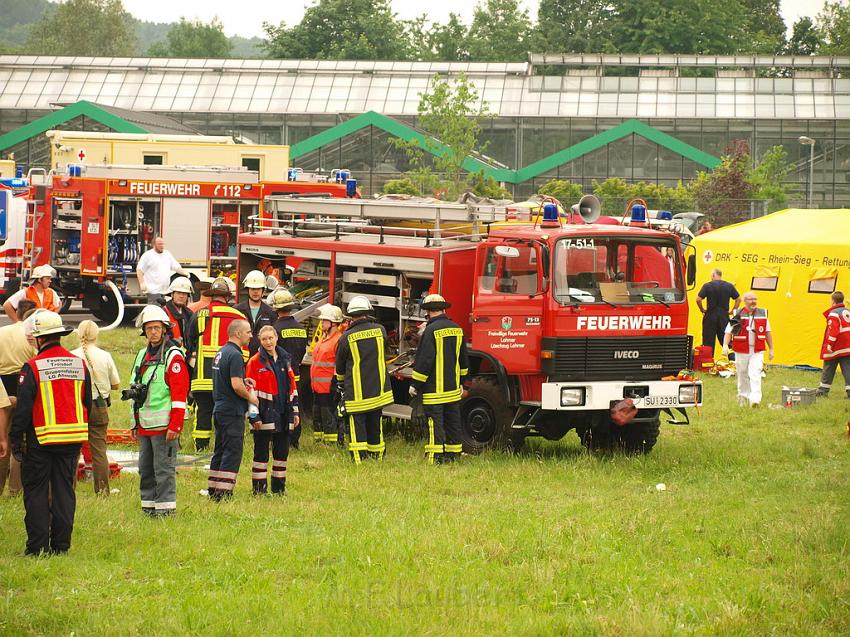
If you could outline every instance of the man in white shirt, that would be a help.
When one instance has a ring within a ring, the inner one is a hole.
[[[766,309],[757,307],[757,297],[755,292],[751,291],[743,295],[744,306],[726,326],[723,347],[723,354],[728,355],[731,346],[735,353],[735,358],[739,405],[758,407],[762,398],[761,376],[764,363],[764,354],[766,349],[770,360],[774,359],[774,346],[771,328]]]
[[[136,270],[140,288],[142,293],[147,295],[147,303],[152,304],[163,301],[168,290],[172,273],[176,272],[181,275],[188,276],[188,274],[176,260],[170,251],[165,250],[165,243],[163,237],[156,237],[152,249],[146,251],[139,259]]]

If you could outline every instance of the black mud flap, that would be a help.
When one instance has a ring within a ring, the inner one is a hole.
[[[662,412],[666,414],[669,418],[666,422],[666,424],[673,425],[689,425],[690,423],[686,409],[677,407],[671,408],[662,408]],[[681,414],[681,419],[673,413],[674,409],[679,414]]]

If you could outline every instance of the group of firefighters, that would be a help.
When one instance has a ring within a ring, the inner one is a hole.
[[[195,420],[192,436],[197,451],[208,449],[215,428],[215,443],[209,469],[207,495],[216,502],[232,495],[242,457],[246,415],[253,435],[252,492],[258,494],[270,493],[284,495],[289,446],[298,447],[301,428],[298,401],[299,371],[308,347],[307,331],[291,314],[298,304],[287,288],[278,286],[265,300],[267,280],[257,269],[244,277],[247,300],[232,307],[232,282],[222,277],[203,285],[202,300],[190,305],[194,287],[187,277],[176,276],[169,285],[168,296],[144,307],[136,323],[146,341],[135,357],[128,386],[121,399],[133,401],[133,435],[138,444],[141,511],[151,516],[172,515],[176,509],[176,472],[179,437],[194,406]],[[112,356],[96,347],[97,326],[86,320],[78,329],[82,348],[71,353],[61,345],[61,338],[73,330],[64,324],[50,286],[52,271],[35,269],[32,284],[20,298],[13,326],[17,338],[29,347],[20,357],[12,399],[0,388],[0,458],[10,454],[20,463],[25,503],[28,554],[63,553],[69,549],[76,503],[75,484],[81,447],[97,448],[93,458],[96,492],[109,494],[105,450],[104,441],[112,390],[120,386]],[[373,309],[367,297],[352,297],[345,311],[328,303],[318,309],[319,331],[311,350],[310,381],[314,402],[314,441],[347,447],[356,465],[367,459],[381,460],[385,452],[381,410],[394,401],[385,356],[387,331],[371,317]],[[427,461],[436,464],[449,463],[461,454],[460,403],[468,362],[462,329],[444,314],[450,303],[433,293],[421,303],[429,318],[422,331],[409,389],[412,402],[420,401],[428,421]]]

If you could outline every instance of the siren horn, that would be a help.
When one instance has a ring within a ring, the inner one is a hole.
[[[601,211],[601,204],[599,200],[595,195],[589,194],[582,197],[579,202],[571,207],[571,212],[580,216],[585,223],[590,224],[594,223],[600,217]]]

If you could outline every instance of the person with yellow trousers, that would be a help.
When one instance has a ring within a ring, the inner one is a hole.
[[[27,536],[26,553],[30,555],[65,553],[70,549],[76,505],[74,482],[81,446],[88,436],[88,414],[91,408],[91,380],[83,360],[73,355],[59,344],[61,337],[71,332],[58,314],[45,310],[34,315],[32,334],[38,345],[38,354],[22,367],[10,437],[12,452],[21,463]]]
[[[203,451],[209,448],[212,432],[213,396],[212,363],[217,353],[228,341],[227,331],[230,323],[235,320],[245,320],[245,316],[238,310],[228,305],[227,301],[231,295],[230,285],[225,278],[219,277],[213,281],[210,287],[202,292],[203,296],[210,297],[209,305],[201,309],[191,319],[188,330],[188,340],[191,349],[187,354],[190,366],[194,369],[191,384],[191,393],[196,409],[196,421],[192,434],[196,451]],[[243,349],[244,361],[248,359],[248,349]]]
[[[321,331],[321,336],[312,349],[312,360],[310,370],[310,380],[314,403],[317,408],[313,411],[318,417],[313,425],[314,433],[314,441],[344,445],[344,435],[339,425],[334,398],[336,391],[335,369],[337,349],[342,332],[341,325],[344,320],[342,310],[335,305],[325,304],[319,308],[319,316]]]
[[[440,294],[430,294],[424,299],[421,307],[427,311],[428,321],[420,339],[414,363],[410,391],[411,398],[421,397],[428,421],[429,435],[425,450],[429,463],[441,463],[453,462],[462,452],[460,404],[463,391],[461,380],[468,372],[468,355],[462,329],[447,316],[444,310],[451,306]]]
[[[352,319],[350,326],[341,336],[337,350],[336,367],[336,378],[342,405],[343,415],[347,418],[350,438],[349,449],[356,464],[360,464],[364,454],[373,459],[381,460],[386,452],[382,429],[382,408],[394,401],[385,362],[386,332],[383,326],[370,320],[372,309],[369,299],[363,296],[354,296],[350,302],[346,311]]]

